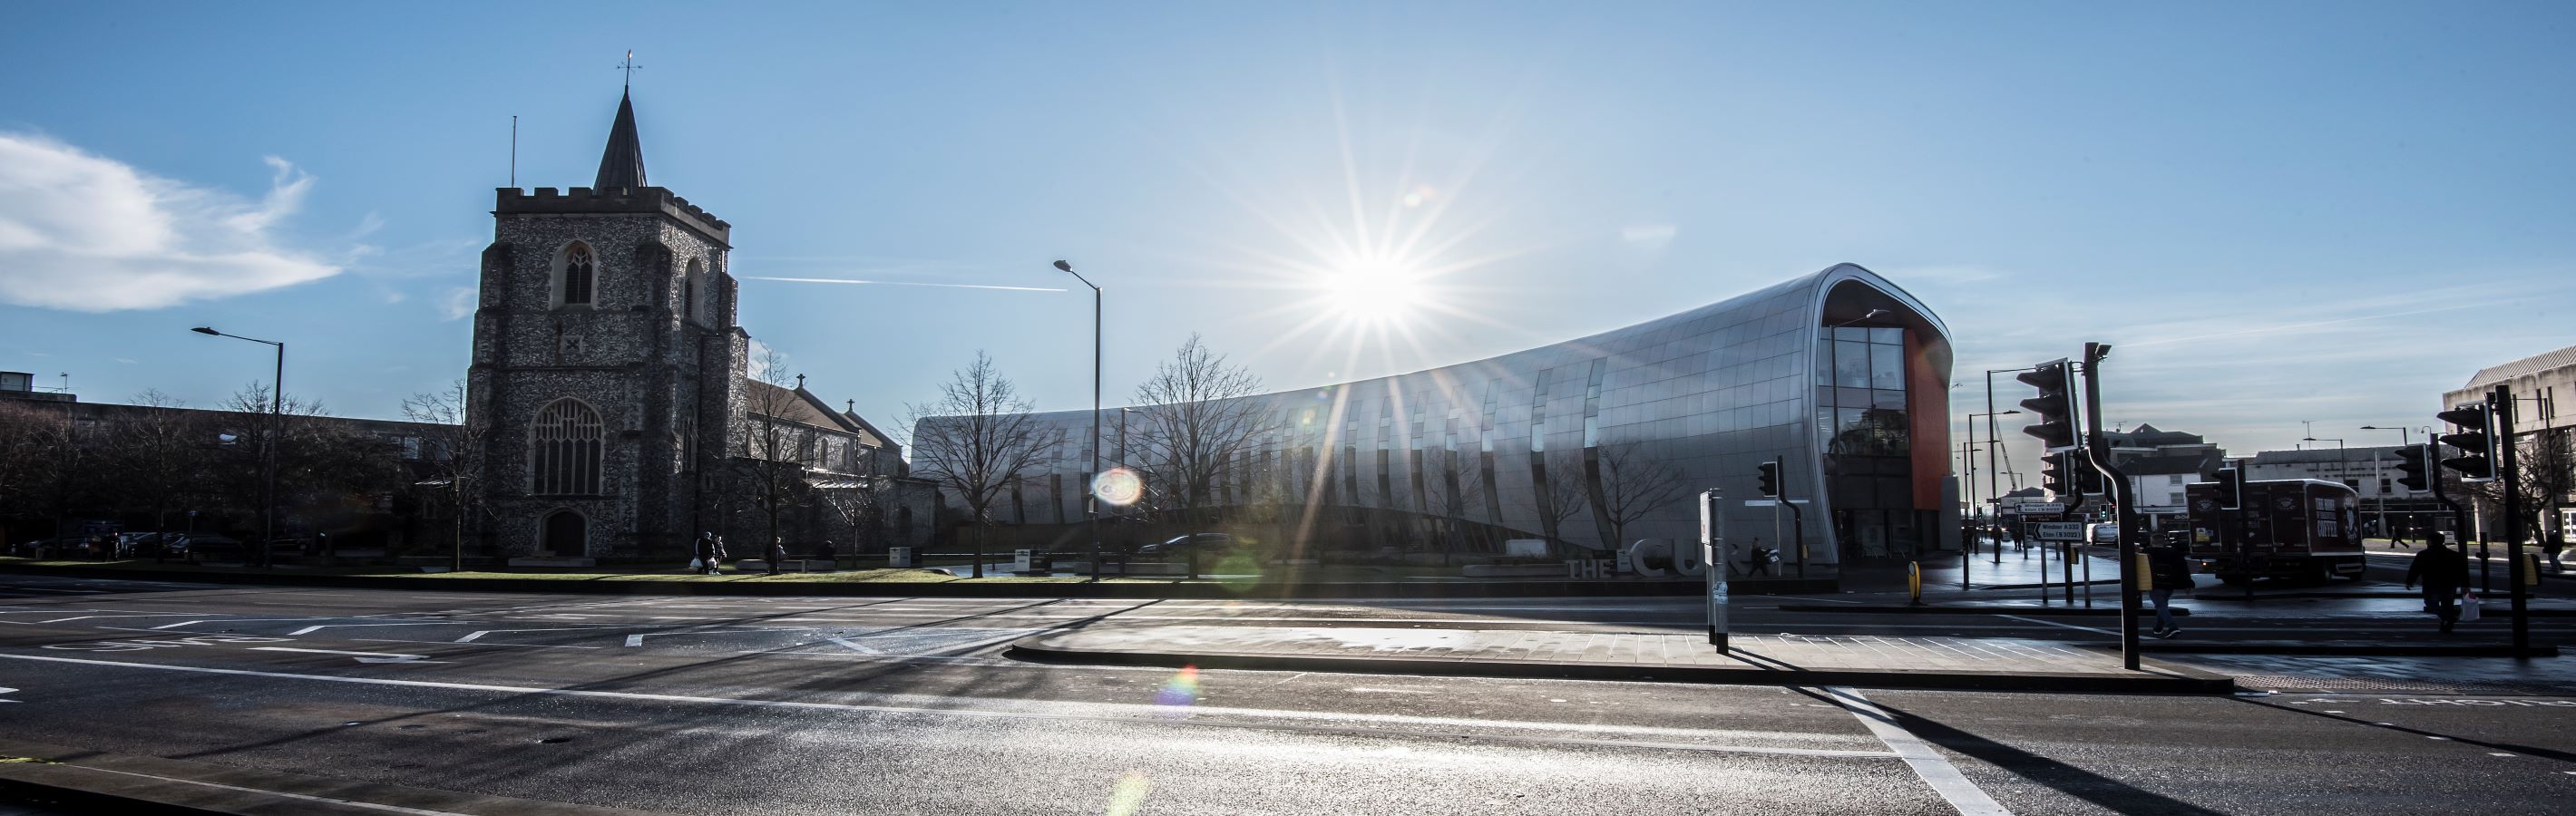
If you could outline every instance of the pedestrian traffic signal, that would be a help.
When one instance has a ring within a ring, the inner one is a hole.
[[[2219,499],[2224,509],[2236,509],[2241,507],[2241,499],[2242,487],[2240,470],[2233,467],[2224,467],[2217,470],[2215,479],[2218,489]]]
[[[2432,442],[2423,445],[2401,447],[2394,452],[2399,461],[2396,468],[2403,474],[2396,482],[2410,491],[2423,491],[2429,489]]]
[[[2064,497],[2081,495],[2080,486],[2074,479],[2067,462],[2068,454],[2064,452],[2046,454],[2041,457],[2041,472],[2043,488],[2053,495]]]
[[[2489,482],[2495,479],[2496,448],[2492,430],[2490,406],[2483,403],[2471,403],[2438,413],[2437,418],[2454,426],[2454,432],[2438,436],[2440,442],[2461,451],[2461,456],[2441,460],[2441,466],[2460,473],[2464,481]]]
[[[2037,416],[2037,421],[2025,427],[2023,432],[2042,439],[2045,450],[2054,451],[2066,449],[2076,445],[2075,410],[2069,375],[2070,367],[2067,360],[2061,359],[2038,365],[2034,370],[2017,375],[2016,379],[2040,390],[2037,397],[2021,401],[2020,406]]]
[[[1760,494],[1767,497],[1777,497],[1781,495],[1779,487],[1779,474],[1780,464],[1777,460],[1761,463],[1757,466]]]

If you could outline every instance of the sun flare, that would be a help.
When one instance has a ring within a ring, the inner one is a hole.
[[[1331,310],[1348,319],[1373,323],[1401,321],[1420,305],[1424,295],[1418,272],[1400,264],[1364,263],[1346,265],[1324,272],[1318,282],[1323,298]]]

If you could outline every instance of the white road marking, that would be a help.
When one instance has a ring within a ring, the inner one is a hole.
[[[339,655],[360,657],[389,658],[408,660],[424,660],[429,656],[425,655],[347,651],[283,647],[251,647],[251,650]]]
[[[447,621],[414,621],[410,622],[318,625],[310,626],[288,633],[291,636],[299,636],[330,628],[380,627],[385,626],[406,626],[447,624]]]
[[[873,655],[884,653],[880,650],[858,643],[846,638],[835,637],[828,640],[833,643],[837,644],[859,653]]]
[[[2081,626],[2077,625],[2006,614],[1999,614],[1998,617],[2038,624],[2116,636],[2120,633],[2113,630]]]
[[[812,710],[1015,719],[1074,720],[1150,725],[1306,729],[1320,728],[1336,734],[1347,734],[1353,723],[1485,729],[1528,733],[1532,736],[1481,735],[1477,738],[1510,741],[1574,743],[1607,746],[1847,758],[1901,758],[1892,751],[1711,744],[1692,742],[1640,741],[1550,735],[1599,734],[1676,739],[1701,739],[1747,733],[1773,737],[1779,732],[1736,732],[1668,727],[1514,721],[1390,714],[1364,714],[1199,706],[1189,708],[1192,717],[1233,716],[1284,720],[1308,725],[1283,727],[1173,718],[1170,705],[1044,701],[1001,701],[985,698],[914,695],[857,695],[879,699],[917,701],[925,705],[872,704],[738,698],[327,675],[0,653],[0,659],[22,660],[189,673],[524,695],[536,694],[661,703],[691,703]],[[999,703],[1009,707],[966,707]]]
[[[248,787],[244,787],[184,778],[170,777],[82,765],[74,765],[84,770],[207,787],[315,802],[321,802],[380,811],[431,816],[466,816],[455,812],[422,809]]]
[[[1909,765],[1931,788],[1964,816],[2010,816],[2010,812],[1962,775],[1953,765],[1934,748],[1898,724],[1893,716],[1865,699],[1858,691],[1845,687],[1831,687],[1822,690],[1832,699],[1855,716],[1876,736]]]

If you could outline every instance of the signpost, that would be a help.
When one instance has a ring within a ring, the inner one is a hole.
[[[1723,529],[1723,518],[1720,512],[1721,491],[1710,489],[1700,494],[1701,528],[1700,533],[1701,559],[1707,590],[1708,625],[1710,641],[1722,655],[1728,652],[1728,584],[1726,572],[1729,559]]]
[[[2037,538],[2047,541],[2082,541],[2086,538],[2085,524],[2081,522],[2037,522]]]

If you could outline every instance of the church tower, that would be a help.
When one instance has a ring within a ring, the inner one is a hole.
[[[622,97],[594,183],[589,187],[497,190],[495,240],[483,253],[469,380],[469,424],[483,431],[485,457],[471,490],[482,499],[481,539],[489,554],[525,562],[584,566],[602,560],[685,559],[715,464],[728,448],[731,410],[740,401],[748,338],[735,323],[736,282],[729,274],[729,223],[648,181],[630,93]]]

